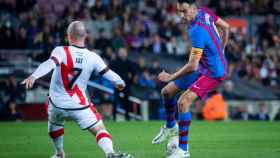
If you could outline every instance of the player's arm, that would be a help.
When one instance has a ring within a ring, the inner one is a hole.
[[[99,75],[103,77],[113,83],[115,87],[119,90],[121,90],[126,86],[125,83],[121,77],[116,73],[110,69],[109,68],[102,59],[101,57],[97,56],[96,55],[95,63],[95,67],[97,68],[95,68]]]
[[[203,50],[207,41],[206,35],[209,34],[201,27],[196,27],[191,30],[189,36],[192,46],[192,47],[188,63],[186,64],[180,69],[176,72],[172,74],[169,74],[165,72],[160,73],[158,77],[158,79],[164,82],[167,82],[175,80],[180,77],[184,75],[197,70],[199,65],[200,58],[202,57]]]
[[[230,29],[230,25],[225,21],[221,18],[218,18],[216,22],[216,26],[220,29],[221,29],[222,33],[221,38],[222,36],[222,42],[223,48],[225,48],[227,44],[229,39]]]
[[[106,73],[103,74],[103,77],[112,82],[118,90],[121,90],[126,86],[125,83],[118,74],[113,71],[109,69]]]
[[[159,75],[158,79],[164,82],[169,82],[177,79],[184,75],[192,72],[197,70],[198,68],[200,59],[202,55],[203,50],[199,48],[192,48],[188,63],[186,64],[180,69],[176,72],[172,74],[169,74],[165,72],[161,72]]]
[[[47,74],[51,71],[57,66],[61,63],[61,56],[58,50],[58,48],[55,48],[52,53],[51,57],[47,60],[39,65],[37,69],[27,78],[20,83],[24,85],[25,85],[26,89],[32,88],[36,80],[42,77]]]
[[[30,75],[27,79],[23,80],[21,84],[24,84],[27,89],[32,88],[33,85],[35,81],[39,78],[40,78],[48,73],[56,67],[56,65],[54,61],[52,60],[54,59],[49,59],[47,60],[39,65],[39,66],[35,71],[35,72]]]

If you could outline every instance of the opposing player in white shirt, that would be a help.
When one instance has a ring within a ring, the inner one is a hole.
[[[106,158],[132,158],[132,156],[128,154],[114,152],[112,140],[111,136],[105,128],[99,113],[98,113],[85,95],[87,84],[92,73],[101,75],[112,82],[120,91],[125,87],[125,83],[116,73],[109,69],[101,58],[101,57],[85,48],[85,41],[87,34],[83,22],[79,21],[73,21],[68,27],[67,32],[67,36],[70,46],[60,46],[55,48],[52,52],[50,58],[39,66],[34,73],[22,82],[27,88],[31,88],[36,80],[53,70],[50,86],[49,95],[48,118],[48,129],[56,150],[56,154],[51,158],[65,158],[65,155],[63,145],[64,123],[65,118],[69,117],[75,121],[82,129],[86,129],[96,136],[96,140],[99,147],[103,150],[106,155]]]

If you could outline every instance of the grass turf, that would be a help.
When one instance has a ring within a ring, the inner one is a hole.
[[[192,158],[280,158],[280,124],[276,122],[203,122],[193,122],[190,133],[190,148]],[[53,154],[52,145],[47,134],[47,122],[31,122],[15,123],[7,122],[5,123],[0,123],[0,158],[48,158]],[[126,122],[120,123],[106,122],[107,127],[113,136],[116,149],[133,154],[137,158],[165,158],[165,145],[151,145],[151,141],[154,135],[158,132],[161,122]],[[87,132],[81,131],[77,125],[72,122],[66,122],[65,129],[65,148],[68,158],[104,158],[103,154],[97,147],[95,143],[95,138]]]

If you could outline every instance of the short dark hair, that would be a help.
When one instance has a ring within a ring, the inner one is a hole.
[[[196,0],[178,0],[178,3],[182,4],[183,3],[187,3],[191,4],[195,3]]]

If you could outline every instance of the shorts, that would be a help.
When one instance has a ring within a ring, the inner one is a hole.
[[[225,79],[221,78],[213,78],[203,75],[196,71],[190,74],[184,76],[174,81],[175,85],[181,90],[186,90],[188,89],[197,94],[198,97],[202,100],[204,100],[207,96],[208,93],[216,89],[220,83]]]
[[[221,78],[211,78],[207,76],[201,75],[203,76],[200,76],[198,80],[189,88],[192,92],[196,93],[198,97],[202,100],[204,100],[207,96],[208,93],[216,89],[220,83],[225,79]]]
[[[66,118],[69,118],[75,121],[80,127],[80,128],[84,130],[89,129],[96,126],[102,119],[101,116],[96,110],[94,106],[95,105],[92,105],[87,108],[80,110],[68,110],[56,107],[49,101],[48,108],[48,121],[52,124],[60,126],[63,126]]]
[[[200,77],[200,73],[196,71],[194,72],[193,72],[190,74],[188,74],[174,81],[174,82],[178,89],[179,88],[181,90],[185,90],[189,89],[190,86]]]

